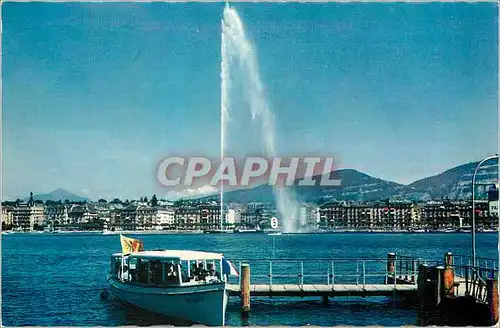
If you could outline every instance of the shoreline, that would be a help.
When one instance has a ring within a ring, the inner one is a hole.
[[[202,230],[144,230],[110,231],[80,231],[77,230],[73,231],[2,231],[0,235],[104,235],[118,235],[122,234],[137,235],[205,235],[206,233]],[[281,235],[296,235],[319,234],[333,234],[346,233],[383,234],[432,234],[471,233],[471,231],[441,231],[437,230],[423,231],[417,231],[365,230],[332,230],[330,231],[320,231],[298,232],[288,233],[280,232]],[[270,232],[232,232],[230,233],[208,233],[211,235],[215,234],[228,235],[239,234],[250,235],[268,235]],[[498,229],[489,231],[476,231],[476,233],[499,233]]]

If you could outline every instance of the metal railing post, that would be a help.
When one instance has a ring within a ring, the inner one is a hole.
[[[331,264],[332,280],[331,278],[332,284],[332,288],[334,287],[335,281],[335,270],[334,261],[332,261]]]
[[[365,281],[366,274],[366,270],[365,261],[364,259],[362,265],[363,263],[363,289],[365,289],[366,279]]]
[[[239,272],[241,273],[242,271],[242,263],[243,262],[239,261]],[[241,285],[241,275],[240,273],[238,276],[238,285],[242,286]]]
[[[327,285],[330,285],[330,268],[327,262]]]
[[[303,275],[304,274],[303,269],[303,261],[301,261],[300,264],[300,275],[299,284],[302,285],[303,285],[304,278]]]
[[[415,285],[417,284],[418,274],[416,263],[416,261],[414,258],[413,263],[413,281]]]
[[[356,260],[356,285],[359,285],[359,260]]]
[[[394,291],[396,288],[397,272],[397,265],[395,265],[394,268],[394,282],[393,280],[394,287]]]
[[[269,264],[269,272],[270,286],[272,286],[272,261],[270,261]]]

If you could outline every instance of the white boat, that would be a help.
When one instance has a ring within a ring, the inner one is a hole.
[[[279,232],[272,232],[268,233],[268,235],[273,236],[277,235],[281,235],[283,233]]]
[[[195,251],[173,250],[162,250],[160,251],[140,251],[127,254],[119,253],[111,255],[111,269],[107,279],[111,286],[111,294],[123,301],[153,312],[159,313],[169,317],[210,326],[223,326],[225,322],[225,315],[228,297],[226,286],[227,275],[221,274],[227,266],[222,254]]]

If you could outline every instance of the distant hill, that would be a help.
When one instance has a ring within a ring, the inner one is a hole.
[[[434,199],[446,199],[455,200],[471,198],[471,179],[478,162],[472,162],[455,167],[434,176],[424,178],[407,185],[403,185],[398,183],[377,178],[353,169],[343,169],[332,172],[331,178],[341,179],[341,186],[309,186],[291,187],[297,200],[304,202],[344,201],[366,201],[390,199],[399,200],[427,201]],[[271,186],[264,184],[252,188],[229,191],[223,195],[226,202],[275,202],[273,190]],[[476,177],[476,189],[479,198],[484,198],[489,187],[498,180],[498,163],[492,160],[489,164],[483,164]],[[199,198],[200,200],[217,199],[219,195],[212,195]],[[314,176],[314,180],[319,181],[321,176]],[[300,181],[296,180],[295,185]]]
[[[79,201],[77,202],[85,201],[89,202],[91,200],[89,199],[72,193],[66,190],[59,188],[47,194],[34,194],[33,196],[34,200],[41,200],[45,202],[45,201],[50,200],[56,201],[60,200],[63,201],[67,199],[70,201]],[[29,197],[27,197],[22,200],[26,201],[29,200]]]
[[[296,180],[292,189],[297,199],[303,202],[311,202],[335,200],[351,200],[356,201],[385,199],[399,192],[405,186],[397,183],[373,177],[353,169],[343,169],[332,172],[330,178],[335,179],[341,179],[341,186],[318,186],[321,176],[314,176],[313,179],[317,181],[317,186],[298,186],[298,183],[301,179]],[[265,184],[247,189],[241,189],[227,192],[223,195],[226,202],[274,202],[275,200],[273,189],[270,185]],[[199,198],[201,200],[216,199],[218,195],[212,195]]]
[[[414,182],[407,186],[405,190],[405,195],[413,195],[421,198],[440,199],[447,198],[452,200],[463,199],[471,199],[472,176],[476,167],[479,162],[473,162],[461,165],[445,171],[437,175],[421,179]],[[479,197],[484,197],[489,187],[493,184],[498,181],[498,162],[493,160],[489,163],[483,164],[476,175],[476,191]]]

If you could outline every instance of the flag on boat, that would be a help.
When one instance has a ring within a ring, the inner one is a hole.
[[[126,237],[122,235],[120,235],[120,239],[122,248],[122,253],[127,254],[125,253],[130,253],[135,252],[144,251],[144,246],[143,241],[137,239]]]
[[[227,260],[223,257],[222,260],[222,270],[224,275],[233,276],[239,276],[239,274],[234,264]]]

